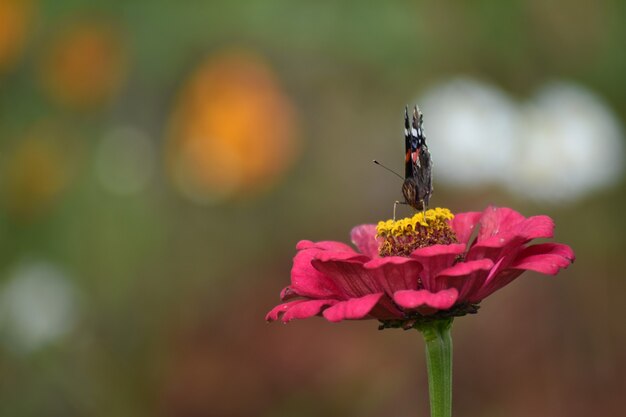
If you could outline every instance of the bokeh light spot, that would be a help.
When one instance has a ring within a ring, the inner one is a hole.
[[[98,178],[103,186],[110,192],[123,195],[136,193],[142,191],[147,185],[154,173],[156,152],[153,144],[149,137],[141,130],[131,127],[116,127],[105,134],[97,147],[95,167]]]
[[[425,116],[425,128],[429,146],[432,150],[436,171],[435,180],[465,186],[476,186],[496,180],[508,167],[515,151],[515,137],[518,120],[517,108],[514,102],[502,91],[488,84],[466,78],[458,78],[432,88],[418,101],[423,109]]]
[[[12,217],[22,220],[29,220],[47,211],[70,182],[73,172],[73,159],[70,152],[65,148],[68,144],[63,132],[56,129],[55,124],[43,123],[36,126],[27,134],[6,150],[5,155],[5,163],[0,169],[0,190],[4,207]]]
[[[560,81],[545,86],[527,103],[517,103],[503,92],[487,84],[460,77],[432,88],[418,102],[422,104],[426,120],[426,131],[435,166],[435,181],[464,187],[471,186],[475,187],[499,184],[521,197],[551,203],[561,203],[580,198],[596,189],[610,186],[620,179],[624,168],[623,130],[616,115],[597,94],[577,84]]]
[[[76,320],[76,293],[65,272],[55,265],[46,262],[29,260],[18,264],[13,270],[9,272],[8,281],[4,286],[0,295],[0,327],[5,335],[3,339],[13,347],[25,351],[32,351],[63,336],[72,328]]]
[[[75,23],[66,28],[53,40],[50,48],[45,56],[41,70],[42,81],[49,95],[58,103],[76,108],[90,108],[104,103],[113,97],[118,91],[126,75],[127,59],[124,40],[119,29],[113,25],[104,22],[87,20]]]
[[[167,162],[175,184],[183,194],[194,201],[207,202],[235,196],[248,196],[271,185],[282,175],[294,161],[298,147],[293,106],[281,88],[275,75],[262,57],[247,51],[229,51],[205,60],[184,84],[171,120],[171,132],[167,149]]]
[[[0,74],[13,64],[20,54],[27,36],[33,13],[33,6],[31,1],[27,0],[0,0]]]
[[[599,96],[587,89],[572,83],[558,82],[546,86],[539,91],[531,102],[522,109],[522,129],[519,133],[520,144],[517,158],[511,163],[511,175],[504,177],[506,186],[513,191],[527,197],[537,200],[557,202],[564,202],[576,199],[594,190],[612,185],[622,176],[624,165],[623,129],[614,113]]]

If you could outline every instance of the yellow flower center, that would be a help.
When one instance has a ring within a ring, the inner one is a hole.
[[[380,221],[377,226],[377,237],[381,238],[382,242],[379,251],[380,256],[407,256],[416,249],[437,244],[449,244],[458,242],[456,237],[448,222],[455,217],[450,210],[445,208],[428,209],[425,213],[421,212],[416,213],[413,217],[395,220]]]

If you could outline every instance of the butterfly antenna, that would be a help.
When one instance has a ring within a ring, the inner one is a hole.
[[[373,163],[380,166],[381,167],[392,173],[404,181],[405,178],[396,172],[389,168],[384,165],[378,161],[377,160],[373,160]]]

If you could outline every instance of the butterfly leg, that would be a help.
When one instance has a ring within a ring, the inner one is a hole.
[[[397,220],[396,219],[396,208],[398,204],[406,205],[407,204],[406,202],[396,201],[394,202],[393,217],[393,221]]]

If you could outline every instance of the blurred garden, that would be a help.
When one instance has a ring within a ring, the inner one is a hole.
[[[626,1],[594,1],[355,2],[266,0],[170,2],[166,1],[0,0],[0,416],[261,416],[428,416],[428,393],[420,334],[394,329],[378,331],[375,320],[330,324],[322,319],[266,324],[264,316],[279,300],[279,291],[288,283],[296,244],[300,239],[348,241],[352,226],[391,218],[394,200],[402,199],[400,180],[371,162],[374,158],[400,173],[404,168],[403,107],[419,104],[433,161],[434,191],[430,206],[480,212],[490,205],[511,207],[527,216],[546,213],[556,221],[556,238],[573,246],[577,262],[555,278],[528,273],[481,304],[480,314],[455,320],[454,409],[457,416],[488,417],[620,415],[626,383],[626,331],[622,304],[626,286],[621,249],[626,247],[625,129],[626,119]]]

